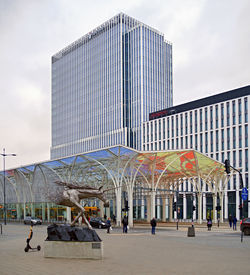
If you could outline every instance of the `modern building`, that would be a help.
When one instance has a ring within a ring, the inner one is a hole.
[[[148,119],[149,113],[172,106],[172,44],[164,40],[164,35],[158,31],[124,14],[120,13],[57,53],[52,58],[52,136],[51,159],[62,157],[120,144],[141,150],[141,124]]]
[[[218,161],[223,162],[228,159],[231,165],[241,171],[244,187],[249,188],[249,148],[249,128],[250,86],[247,86],[237,89],[225,92],[198,100],[164,109],[150,114],[148,121],[143,123],[142,138],[143,150],[147,151],[168,150],[194,149]],[[227,183],[224,201],[224,218],[228,218],[229,215],[236,216],[238,220],[241,215],[247,217],[250,213],[250,202],[246,200],[243,202],[241,196],[242,187],[238,175],[234,174]],[[177,202],[180,208],[180,217],[184,220],[188,218],[188,205],[192,207],[187,201],[195,194],[192,186],[188,180],[180,185],[180,195]],[[210,213],[213,206],[213,200],[211,194],[212,190],[209,186],[204,184],[203,187],[203,219],[205,220]],[[243,211],[238,207],[243,204]]]

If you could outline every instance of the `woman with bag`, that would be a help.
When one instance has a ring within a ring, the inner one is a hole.
[[[211,231],[212,224],[212,220],[210,216],[209,217],[207,220],[207,223],[208,231]]]

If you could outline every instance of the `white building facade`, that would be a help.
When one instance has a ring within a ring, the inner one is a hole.
[[[248,188],[249,184],[249,128],[250,86],[246,86],[241,88],[219,94],[166,109],[150,114],[149,121],[143,123],[142,129],[142,142],[143,146],[142,150],[151,151],[178,149],[194,149],[201,152],[212,158],[222,162],[226,159],[230,160],[230,165],[236,168],[241,172],[243,179],[243,186],[240,186],[239,175],[233,175],[228,182],[225,188],[224,206],[224,219],[227,219],[229,215],[236,216],[238,220],[243,216],[248,218],[250,214],[250,202],[242,200],[241,195],[242,187]],[[196,202],[196,195],[191,184],[187,181],[179,185],[179,197],[174,199],[177,203],[178,213],[175,213],[175,218],[177,217],[184,220],[192,218],[196,219],[196,211],[192,211],[192,207]],[[203,186],[203,220],[212,215],[213,198],[211,196],[211,191],[205,183]],[[243,209],[241,211],[239,205],[243,205]]]

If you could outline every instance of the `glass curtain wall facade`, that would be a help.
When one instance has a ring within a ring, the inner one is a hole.
[[[125,35],[125,47],[126,51],[125,58],[125,71],[128,75],[125,75],[125,93],[128,97],[128,109],[126,113],[128,119],[126,125],[130,131],[128,145],[133,148],[141,149],[141,122],[147,121],[149,113],[153,110],[161,110],[163,105],[172,106],[172,93],[166,93],[166,91],[172,91],[172,46],[169,44],[164,42],[164,37],[148,27],[144,25],[139,25],[128,31]]]
[[[52,140],[51,155],[52,159],[115,145],[121,144],[141,150],[141,126],[143,121],[147,120],[149,113],[172,106],[172,45],[164,40],[163,34],[124,14],[120,13],[94,30],[87,34],[52,57]]]

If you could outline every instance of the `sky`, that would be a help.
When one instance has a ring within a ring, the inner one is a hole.
[[[174,106],[183,103],[244,86],[250,85],[250,0],[178,0],[153,0],[107,0],[103,1],[99,0],[88,1],[84,0],[0,0],[0,153],[5,148],[7,154],[16,153],[15,157],[10,156],[5,158],[6,169],[14,168],[50,159],[51,132],[51,56],[120,12],[124,13],[164,33],[165,39],[173,44],[173,82]],[[0,170],[3,170],[3,158],[0,158]]]

